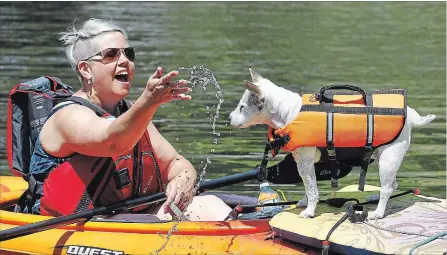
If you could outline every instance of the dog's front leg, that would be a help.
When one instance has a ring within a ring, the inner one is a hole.
[[[307,199],[307,208],[300,213],[300,217],[304,218],[315,217],[315,212],[316,206],[319,200],[319,195],[317,185],[315,172],[314,165],[314,161],[316,149],[315,147],[307,147],[303,148],[299,148],[291,153],[294,158],[297,165],[298,171],[303,181],[305,189],[305,197],[298,202],[297,206],[303,206]]]

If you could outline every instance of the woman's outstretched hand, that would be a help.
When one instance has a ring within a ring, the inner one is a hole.
[[[188,81],[184,80],[172,81],[172,79],[180,73],[177,71],[172,71],[163,76],[163,71],[162,67],[158,67],[154,74],[151,75],[147,82],[145,91],[148,95],[153,103],[160,105],[171,101],[176,99],[185,100],[191,100],[191,96],[184,94],[192,91],[192,88],[186,87]]]

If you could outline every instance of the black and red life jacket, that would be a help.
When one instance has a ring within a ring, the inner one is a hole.
[[[29,164],[36,140],[45,121],[54,106],[60,102],[59,98],[86,106],[93,110],[99,116],[104,118],[111,117],[106,111],[84,99],[77,97],[70,97],[73,92],[69,86],[63,84],[57,79],[49,77],[42,77],[30,82],[19,84],[10,92],[8,118],[8,160],[13,174],[22,176],[29,182],[29,189],[23,197],[25,206],[30,210],[36,200],[40,198],[40,214],[58,216],[79,212],[99,206],[113,204],[127,199],[165,190],[161,175],[151,143],[147,130],[134,148],[117,157],[97,157],[75,154],[43,176],[37,177],[29,172]],[[121,113],[125,112],[130,106],[129,102],[122,100],[118,106]],[[39,117],[39,126],[33,126],[31,122]],[[34,131],[32,136],[23,130]],[[24,85],[27,90],[17,89]],[[56,98],[60,93],[64,96]]]

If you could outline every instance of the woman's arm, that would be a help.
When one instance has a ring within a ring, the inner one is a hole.
[[[155,152],[156,158],[161,170],[164,183],[167,183],[167,191],[166,189],[167,201],[162,205],[165,209],[165,213],[167,213],[167,208],[173,201],[182,210],[186,208],[186,207],[192,199],[193,195],[193,189],[194,189],[197,177],[197,173],[191,163],[176,151],[172,145],[163,137],[151,122],[148,127],[148,130],[153,148]]]
[[[50,118],[45,125],[41,133],[41,138],[42,145],[47,152],[54,156],[62,157],[70,155],[76,152],[86,155],[104,157],[117,156],[132,148],[138,141],[145,131],[157,108],[162,104],[178,98],[179,99],[188,100],[192,97],[182,94],[191,90],[183,86],[188,83],[183,80],[176,82],[169,81],[179,73],[177,71],[171,72],[161,78],[162,71],[160,67],[148,80],[145,90],[130,109],[113,121],[107,120],[99,117],[88,108],[78,105],[71,105],[59,111]],[[172,94],[173,88],[176,93]]]

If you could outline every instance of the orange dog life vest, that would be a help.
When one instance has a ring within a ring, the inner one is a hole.
[[[406,116],[406,91],[402,89],[396,89],[392,90],[368,91],[363,95],[356,92],[326,91],[323,97],[320,93],[314,94],[302,94],[302,107],[298,116],[293,122],[282,128],[276,129],[269,128],[268,137],[271,142],[276,136],[276,138],[288,135],[290,140],[281,148],[286,151],[292,151],[299,147],[363,147],[368,146],[375,148],[390,143],[396,139],[400,133],[404,125]]]

